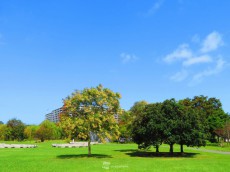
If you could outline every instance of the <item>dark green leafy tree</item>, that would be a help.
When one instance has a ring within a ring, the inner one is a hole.
[[[20,120],[18,120],[14,118],[14,119],[9,120],[6,125],[8,129],[8,132],[7,136],[9,140],[15,140],[22,141],[24,138],[24,134],[25,124]]]
[[[145,107],[148,103],[147,102],[143,100],[144,101],[135,102],[134,104],[130,109],[130,114],[133,119],[134,119],[144,112]]]
[[[178,128],[177,132],[178,138],[177,143],[180,144],[181,152],[182,154],[183,152],[183,145],[186,145],[191,147],[196,146],[196,147],[205,146],[206,142],[205,141],[207,137],[206,130],[207,132],[207,124],[205,124],[199,114],[199,111],[191,106],[192,105],[191,100],[187,98],[188,99],[186,99],[179,101],[178,121],[178,125],[177,128]]]
[[[195,96],[192,100],[192,104],[193,108],[196,108],[203,121],[203,122],[207,124],[208,129],[207,133],[209,134],[209,140],[212,142],[218,141],[216,139],[217,134],[216,134],[215,130],[219,128],[223,128],[228,118],[228,115],[223,111],[222,106],[222,105],[219,99],[213,98],[209,98],[205,96],[201,95],[202,96]]]
[[[181,121],[180,118],[181,113],[180,108],[174,98],[169,100],[165,100],[162,104],[162,108],[161,112],[164,118],[163,117],[162,125],[164,125],[164,142],[170,145],[170,153],[173,153],[173,147],[175,143],[179,140],[178,131],[178,129],[180,126]]]
[[[153,146],[156,148],[156,152],[159,152],[159,147],[162,143],[164,139],[164,126],[162,122],[163,121],[163,117],[161,111],[161,106],[160,102],[155,104],[151,104],[145,105],[145,107],[138,115],[135,119],[133,123],[132,133],[133,139],[134,142],[137,143],[139,148],[142,148],[147,149],[151,146]]]

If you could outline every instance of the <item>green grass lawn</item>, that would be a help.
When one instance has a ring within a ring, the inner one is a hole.
[[[182,171],[206,171],[210,172],[225,171],[229,171],[230,167],[230,155],[227,155],[212,153],[198,151],[185,148],[186,153],[182,156],[178,153],[173,156],[169,156],[168,152],[169,148],[167,145],[160,147],[160,152],[165,152],[158,155],[150,151],[146,153],[137,151],[137,146],[134,144],[110,144],[92,145],[92,157],[87,157],[87,148],[55,148],[51,147],[51,143],[58,143],[58,141],[49,141],[42,143],[38,143],[38,148],[16,149],[0,149],[0,172],[17,172],[24,171],[22,172],[32,171],[57,172],[74,171],[72,172],[81,171],[131,171],[157,171],[161,172]],[[180,152],[179,151],[179,146],[175,146],[175,152]]]

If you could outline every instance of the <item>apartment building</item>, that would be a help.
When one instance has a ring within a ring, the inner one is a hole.
[[[59,108],[52,111],[52,112],[45,115],[46,120],[48,120],[52,122],[56,123],[60,121],[60,117],[59,116],[62,111],[62,108]]]

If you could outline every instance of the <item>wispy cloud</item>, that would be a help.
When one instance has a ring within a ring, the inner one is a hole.
[[[202,82],[204,78],[211,76],[216,75],[221,72],[224,68],[226,64],[226,62],[221,58],[219,58],[216,62],[216,66],[214,68],[210,68],[203,71],[194,75],[192,80],[189,85],[192,86],[192,85],[196,85],[198,83]]]
[[[212,62],[212,58],[208,55],[204,55],[197,57],[193,57],[189,58],[185,61],[183,62],[183,66],[190,66],[195,64],[208,63]]]
[[[181,70],[183,71],[178,72],[169,78],[172,80],[178,82],[185,80],[188,76],[188,72],[185,70]]]
[[[201,50],[199,50],[203,53],[205,53],[213,51],[217,49],[224,44],[223,43],[223,42],[221,34],[215,31],[211,33],[205,38],[205,39],[202,44]]]
[[[137,56],[133,54],[121,53],[120,56],[122,59],[122,63],[124,64],[132,62],[134,62],[139,59],[138,58]]]
[[[164,0],[157,0],[153,5],[148,11],[146,14],[146,16],[150,16],[156,13],[160,8],[162,6],[164,2]]]
[[[181,45],[175,50],[171,53],[167,55],[166,56],[163,60],[168,63],[172,63],[173,61],[180,60],[188,59],[192,57],[193,55],[192,51],[190,49],[188,44],[183,44]]]
[[[196,64],[212,62],[212,58],[208,55],[206,55],[196,56],[190,48],[188,44],[182,44],[175,50],[171,53],[167,55],[166,56],[163,60],[168,63],[171,63],[175,61],[182,61],[182,65],[187,67]]]
[[[170,81],[171,80],[179,82],[189,78],[192,84],[188,84],[190,85],[194,85],[194,83],[199,83],[205,79],[203,78],[210,76],[218,74],[227,66],[227,62],[224,61],[223,58],[219,58],[211,53],[219,49],[223,44],[223,40],[221,34],[215,31],[207,35],[205,39],[202,41],[199,36],[197,36],[193,37],[191,41],[195,43],[200,44],[201,49],[194,49],[190,48],[189,44],[183,44],[179,45],[176,49],[167,55],[163,58],[163,61],[169,64],[176,62],[180,64],[182,69],[178,72],[170,77]],[[194,65],[199,65],[199,68],[193,68]]]

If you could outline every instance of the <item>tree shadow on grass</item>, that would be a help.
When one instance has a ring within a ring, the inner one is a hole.
[[[186,158],[192,158],[200,153],[185,153],[175,152],[172,154],[168,152],[158,152],[160,153],[155,152],[141,151],[134,149],[128,149],[126,150],[116,150],[114,151],[124,152],[125,154],[130,156],[131,157],[141,157],[146,158],[163,157],[171,157],[173,158],[177,157],[181,158],[179,157]]]
[[[88,154],[71,154],[69,155],[58,155],[57,158],[62,159],[70,159],[85,158],[99,158],[97,159],[106,158],[111,158],[113,157],[109,155],[99,154],[91,154],[91,156],[88,156]]]

